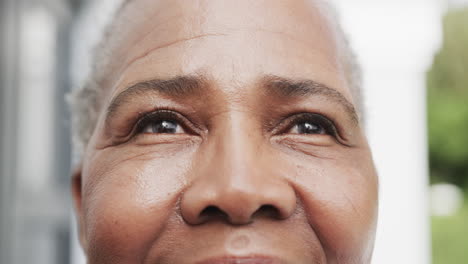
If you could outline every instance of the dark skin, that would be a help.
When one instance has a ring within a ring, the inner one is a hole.
[[[73,179],[73,193],[79,220],[80,238],[89,263],[252,263],[305,263],[369,263],[373,246],[377,213],[377,178],[368,145],[355,111],[354,102],[338,57],[337,39],[319,2],[302,0],[288,1],[219,1],[137,0],[131,2],[122,10],[117,42],[109,48],[113,55],[105,84],[106,88],[97,125]]]

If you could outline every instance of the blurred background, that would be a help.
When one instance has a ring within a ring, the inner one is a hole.
[[[468,9],[467,0],[379,0],[335,0],[346,29],[363,65],[365,75],[364,82],[367,106],[367,130],[380,177],[381,189],[381,204],[374,263],[443,264],[468,264]],[[89,70],[89,50],[97,41],[102,28],[111,15],[118,0],[0,0],[0,263],[19,264],[27,263],[50,264],[83,263],[83,256],[77,244],[69,191],[71,162],[70,125],[65,95],[84,80]]]

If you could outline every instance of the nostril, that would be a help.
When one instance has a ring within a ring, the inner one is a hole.
[[[260,217],[277,219],[281,219],[282,217],[280,212],[277,207],[276,207],[272,205],[264,205],[255,211],[253,218]]]
[[[208,206],[200,213],[199,218],[199,222],[201,223],[214,220],[226,220],[230,217],[225,212],[216,206]]]

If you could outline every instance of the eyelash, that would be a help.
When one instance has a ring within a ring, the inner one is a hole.
[[[187,124],[191,124],[191,122],[186,118],[180,114],[172,110],[165,109],[163,110],[159,110],[145,114],[137,121],[135,131],[134,133],[135,135],[143,133],[143,130],[152,122],[161,121],[165,121],[169,120],[171,121],[175,121],[181,126],[182,126],[185,131],[190,132],[194,132],[195,128]]]
[[[283,119],[280,123],[285,125],[280,125],[279,129],[275,129],[275,134],[281,134],[286,132],[293,128],[294,126],[299,124],[303,122],[310,122],[319,125],[324,129],[326,134],[335,137],[333,138],[338,138],[338,133],[334,122],[324,116],[320,114],[303,112],[305,113],[297,113],[289,116]]]
[[[296,125],[300,124],[302,122],[310,122],[321,126],[325,131],[326,135],[332,136],[336,139],[338,139],[338,133],[334,122],[320,114],[304,112],[290,115],[281,120],[276,128],[272,130],[273,134],[283,134],[292,129]],[[189,133],[197,134],[198,127],[185,117],[175,111],[167,109],[161,109],[163,110],[158,110],[144,114],[136,123],[133,135],[142,134],[144,129],[152,122],[169,120],[172,121],[176,121],[183,129]]]

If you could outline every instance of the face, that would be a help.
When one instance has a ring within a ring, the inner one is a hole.
[[[90,263],[159,263],[163,264],[258,263],[266,264],[355,263],[369,263],[375,234],[377,200],[377,179],[368,146],[355,112],[353,100],[339,58],[337,38],[320,3],[302,0],[288,1],[219,1],[137,0],[129,3],[121,13],[114,43],[109,49],[112,56],[105,82],[105,91],[97,124],[86,150],[82,163],[74,175],[73,188],[80,228],[81,242]]]

